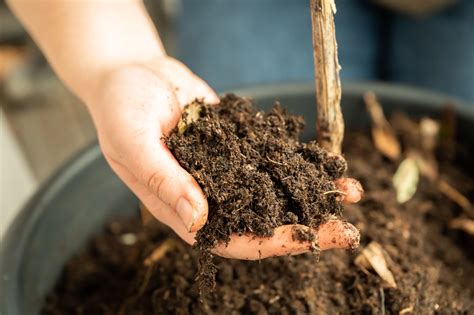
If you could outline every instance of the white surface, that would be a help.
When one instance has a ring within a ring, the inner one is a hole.
[[[0,238],[18,211],[36,189],[37,184],[20,149],[17,144],[6,120],[2,109],[0,107]]]

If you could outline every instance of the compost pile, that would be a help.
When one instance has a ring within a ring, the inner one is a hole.
[[[184,117],[166,141],[168,147],[184,169],[194,177],[202,188],[209,204],[209,214],[207,223],[197,234],[196,240],[201,254],[201,267],[198,273],[198,279],[203,289],[213,288],[216,269],[213,264],[211,250],[220,242],[228,242],[232,233],[242,234],[247,233],[263,237],[272,236],[275,228],[287,224],[301,224],[311,227],[316,227],[329,219],[341,216],[342,210],[341,194],[336,188],[333,181],[341,177],[347,168],[344,160],[330,155],[315,142],[304,144],[297,140],[304,127],[304,121],[302,117],[290,115],[277,103],[269,113],[256,110],[251,100],[229,94],[222,98],[218,106],[206,104],[196,101],[185,108]],[[306,239],[312,236],[303,235]]]
[[[201,254],[177,238],[172,231],[156,222],[144,227],[139,218],[113,221],[107,225],[104,232],[92,239],[87,248],[68,262],[58,283],[43,307],[43,314],[347,314],[466,314],[474,308],[474,264],[472,249],[474,237],[467,210],[454,196],[473,196],[474,181],[471,152],[454,145],[451,139],[440,144],[436,153],[437,171],[453,190],[440,190],[440,182],[417,173],[416,184],[408,166],[415,157],[413,128],[408,128],[406,123],[393,122],[394,130],[401,141],[403,152],[410,147],[411,157],[387,158],[387,152],[373,146],[373,140],[364,133],[353,133],[346,136],[344,152],[351,167],[348,175],[359,179],[367,192],[359,204],[346,206],[345,217],[360,229],[362,238],[359,252],[337,251],[324,252],[317,263],[312,254],[267,259],[253,262],[214,258],[217,272],[215,289],[202,295],[196,280]],[[205,228],[198,236],[200,243],[212,247],[218,239],[226,240],[232,231],[245,232],[248,225],[259,235],[270,235],[273,225],[297,222],[317,225],[330,215],[339,214],[341,209],[337,198],[326,203],[317,196],[310,196],[311,202],[295,201],[290,208],[288,195],[297,181],[287,185],[282,176],[288,172],[301,172],[328,185],[331,179],[340,176],[340,164],[334,170],[322,167],[331,163],[312,163],[326,160],[328,155],[314,144],[299,144],[296,137],[302,126],[302,119],[285,115],[278,106],[269,114],[258,114],[242,99],[229,95],[226,101],[239,111],[204,107],[199,115],[207,124],[193,124],[176,138],[201,129],[202,139],[187,137],[191,143],[214,141],[208,149],[197,145],[193,154],[210,154],[221,168],[209,170],[201,159],[182,164],[203,184],[211,180],[205,174],[219,170],[216,176],[218,180],[230,180],[233,171],[225,168],[224,158],[239,156],[239,177],[233,189],[229,188],[227,194],[241,194],[240,203],[255,207],[245,208],[246,215],[234,218],[238,208],[235,202],[218,193],[220,187],[203,185],[206,195],[216,197],[210,204],[210,211],[221,211],[210,217],[209,225],[220,230],[224,238]],[[252,211],[271,209],[275,222],[268,220],[262,224],[252,219]],[[265,137],[250,135],[264,124],[272,124]],[[176,144],[173,151],[180,160],[187,156],[186,150],[181,151]],[[255,199],[251,193],[255,181],[259,184],[255,193],[266,192]],[[307,206],[312,202],[324,205],[319,212]],[[401,184],[394,185],[394,178],[403,169]],[[218,207],[223,202],[227,202],[234,212]],[[250,139],[248,145],[241,145],[240,137]],[[229,147],[220,145],[223,136],[229,143]],[[260,148],[254,149],[251,141],[259,142]],[[291,157],[292,168],[285,166]],[[321,190],[335,188],[324,185]],[[276,138],[288,139],[279,143]]]

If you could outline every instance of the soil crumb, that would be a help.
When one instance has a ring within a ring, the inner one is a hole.
[[[272,236],[274,228],[287,224],[300,224],[310,227],[316,227],[330,218],[341,217],[343,208],[340,193],[325,194],[325,192],[337,190],[333,181],[342,176],[346,169],[346,163],[343,159],[331,156],[315,142],[300,143],[298,138],[304,127],[303,117],[289,115],[277,102],[269,113],[256,110],[251,100],[230,94],[222,98],[219,105],[210,105],[197,101],[187,106],[194,106],[185,112],[182,121],[190,121],[186,124],[180,123],[166,140],[166,144],[184,169],[190,173],[198,182],[206,195],[209,205],[208,223],[197,233],[197,245],[201,252],[201,262],[198,277],[202,289],[213,288],[216,269],[213,264],[211,250],[220,242],[228,242],[232,233],[242,234],[251,233],[256,236],[267,237]],[[313,232],[306,232],[301,240],[314,241]],[[187,115],[195,117],[187,120]]]
[[[315,235],[310,230],[300,226],[294,226],[292,230],[293,234],[293,239],[302,242],[311,242],[315,240]]]

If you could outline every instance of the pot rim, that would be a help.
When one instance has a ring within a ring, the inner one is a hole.
[[[342,81],[342,95],[347,94],[362,94],[367,91],[373,90],[377,96],[388,97],[419,103],[424,107],[428,107],[432,108],[432,106],[440,107],[448,103],[455,104],[457,112],[462,116],[466,116],[470,118],[474,118],[474,105],[460,99],[451,95],[403,84],[378,81],[353,81],[346,82]],[[257,98],[261,96],[270,95],[270,92],[278,91],[278,94],[282,94],[290,96],[310,93],[314,93],[315,89],[314,82],[302,81],[296,81],[294,82],[288,82],[272,84],[246,86],[238,87],[231,91],[236,94],[247,94],[252,95],[252,98]]]

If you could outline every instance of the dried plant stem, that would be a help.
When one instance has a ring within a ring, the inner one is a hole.
[[[317,123],[318,141],[322,147],[333,153],[340,154],[344,131],[344,123],[340,106],[341,94],[341,85],[339,75],[340,66],[338,61],[337,50],[337,44],[335,34],[334,15],[336,11],[334,0],[310,0],[311,13],[314,62],[316,87],[317,109]]]

